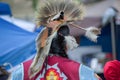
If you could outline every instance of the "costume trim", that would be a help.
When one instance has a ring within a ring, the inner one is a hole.
[[[18,68],[14,70],[11,75],[11,80],[24,80],[24,73],[23,64],[21,64],[17,67]]]
[[[95,74],[93,70],[88,67],[81,64],[79,71],[80,75],[80,80],[97,80],[97,77],[96,79]]]

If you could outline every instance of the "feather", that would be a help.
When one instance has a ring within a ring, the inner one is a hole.
[[[101,29],[100,28],[92,27],[85,28],[81,27],[80,26],[73,23],[69,24],[72,25],[74,27],[79,28],[77,29],[81,29],[85,31],[86,31],[85,36],[92,41],[97,42],[97,40],[98,36],[96,35],[101,34]]]
[[[64,19],[64,12],[60,12],[57,14],[52,18],[51,17],[51,21],[53,21],[58,20],[58,21],[62,19]]]
[[[36,41],[37,53],[37,54],[34,59],[31,65],[28,73],[30,78],[34,77],[42,68],[44,62],[46,58],[46,56],[48,56],[49,51],[52,41],[52,39],[56,36],[57,32],[56,31],[48,37],[45,41],[46,45],[45,43],[45,46],[41,46],[42,44],[41,40],[42,41],[43,34],[44,36],[44,32],[46,29],[45,27],[38,36]]]
[[[73,50],[73,49],[78,47],[78,45],[74,37],[72,36],[65,36],[65,40],[67,44],[66,43],[67,47],[68,50]]]
[[[97,42],[97,40],[98,36],[96,36],[102,32],[99,31],[101,30],[95,27],[88,27],[90,28],[86,28],[86,31],[85,36],[91,40],[95,42]]]
[[[66,18],[66,21],[72,21],[70,20],[74,21],[72,20],[78,20],[83,18],[84,8],[82,4],[78,2],[76,2],[72,0],[44,0],[44,2],[40,3],[40,7],[38,8],[36,16],[36,20],[37,24],[46,26],[48,24],[49,20],[55,18],[56,14],[58,16],[60,12],[64,12],[64,18]]]

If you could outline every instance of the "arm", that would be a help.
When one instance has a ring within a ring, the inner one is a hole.
[[[80,70],[80,80],[102,80],[92,69],[84,65],[81,65]]]

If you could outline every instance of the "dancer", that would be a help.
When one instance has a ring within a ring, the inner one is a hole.
[[[41,24],[39,25],[45,26],[45,27],[38,36],[36,40],[37,53],[34,59],[32,60],[27,61],[21,64],[18,69],[14,71],[11,75],[11,79],[14,80],[100,80],[100,77],[99,77],[95,74],[93,70],[81,64],[69,59],[67,55],[67,51],[70,49],[75,49],[78,45],[74,37],[70,36],[70,31],[68,26],[71,25],[74,27],[76,27],[82,29],[86,31],[86,33],[85,35],[90,39],[94,41],[96,41],[97,37],[97,33],[98,35],[100,32],[100,30],[94,27],[92,27],[85,29],[76,25],[76,24],[73,22],[82,18],[82,6],[75,2],[71,0],[70,1],[68,0],[47,0],[42,4],[41,5],[42,7],[40,8],[38,12],[37,19],[38,25]]]

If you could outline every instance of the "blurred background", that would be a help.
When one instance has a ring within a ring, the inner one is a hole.
[[[11,8],[12,12],[12,13],[14,16],[15,17],[24,19],[32,21],[31,20],[31,18],[34,18],[34,13],[36,9],[36,8],[42,0],[0,0],[0,2],[5,2],[9,4]],[[119,10],[120,10],[119,5],[120,1],[118,0],[78,0],[78,2],[81,2],[85,4],[86,10],[86,16],[95,17],[99,17],[103,16],[104,12],[111,6],[113,6]]]
[[[76,39],[80,46],[76,49],[68,52],[69,56],[69,58],[81,63],[82,63],[90,67],[95,70],[96,73],[100,75],[103,79],[104,80],[103,72],[103,68],[105,63],[110,60],[114,60],[115,59],[120,60],[120,41],[119,43],[120,37],[120,0],[77,0],[78,2],[82,2],[85,6],[85,18],[81,21],[76,21],[76,23],[82,27],[86,28],[92,26],[99,27],[97,28],[102,28],[101,33],[98,38],[98,42],[96,43],[92,42],[84,36],[84,32],[76,29],[77,28],[70,27],[71,33]],[[42,3],[42,0],[0,0],[0,43],[1,41],[0,50],[0,66],[4,67],[7,70],[12,71],[17,65],[26,60],[31,59],[33,58],[36,52],[35,43],[35,39],[42,28],[40,28],[36,27],[35,20],[35,12],[37,7],[40,6],[39,3]]]

